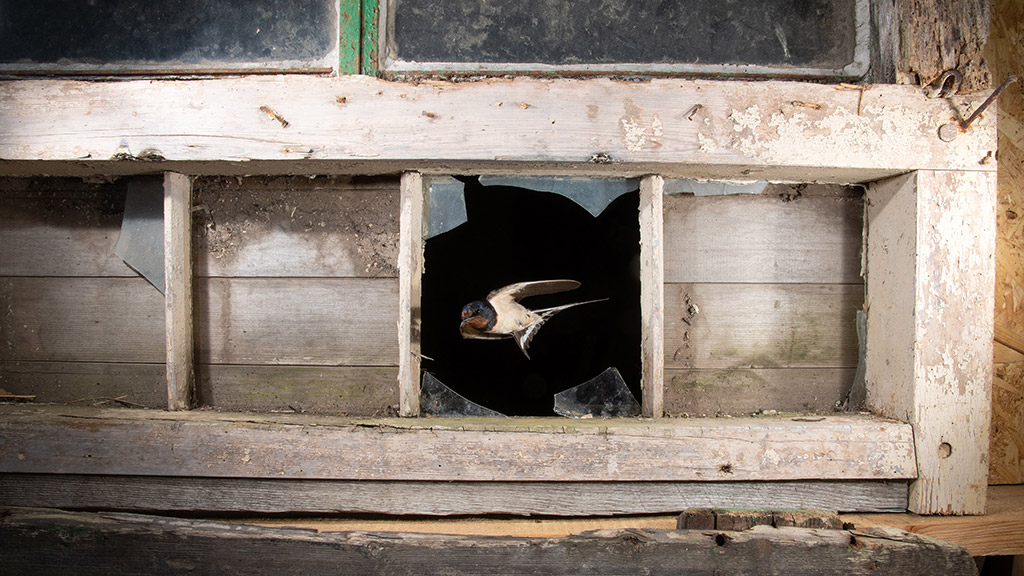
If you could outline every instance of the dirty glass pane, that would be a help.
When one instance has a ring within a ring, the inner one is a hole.
[[[137,0],[0,0],[0,63],[4,69],[45,68],[74,70],[92,67],[119,65],[130,68],[176,69],[181,68],[226,68],[281,65],[294,68],[330,66],[330,58],[336,58],[338,4],[330,0],[262,0],[258,2],[239,0],[166,0],[158,2],[144,2]]]
[[[397,60],[415,62],[486,63],[536,63],[559,66],[635,63],[684,63],[696,65],[749,65],[838,69],[854,63],[858,43],[857,22],[867,18],[866,4],[857,0],[726,0],[715,2],[691,0],[478,0],[471,2],[437,2],[430,0],[396,0],[392,30]]]

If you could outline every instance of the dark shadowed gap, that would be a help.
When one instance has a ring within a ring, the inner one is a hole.
[[[553,416],[553,395],[594,377],[610,366],[617,368],[636,397],[640,399],[640,315],[638,191],[620,196],[596,219],[572,201],[556,194],[501,186],[483,187],[474,180],[467,183],[465,193],[468,221],[454,230],[428,240],[425,247],[425,269],[422,279],[422,340],[423,368],[467,399],[508,415]],[[607,297],[609,301],[584,305],[558,313],[540,330],[530,346],[531,361],[526,358],[512,340],[487,341],[462,339],[459,333],[460,310],[468,302],[485,297],[489,291],[515,282],[563,278],[578,280],[583,285],[575,291],[527,298],[524,302],[531,309]]]

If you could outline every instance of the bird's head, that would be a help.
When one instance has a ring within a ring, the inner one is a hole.
[[[463,307],[461,315],[461,327],[464,328],[468,327],[476,331],[484,331],[490,329],[496,324],[496,313],[493,307],[487,301],[473,301]]]

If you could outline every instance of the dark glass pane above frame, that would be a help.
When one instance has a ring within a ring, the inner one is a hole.
[[[676,71],[744,72],[746,67],[755,73],[769,69],[792,70],[797,75],[851,76],[864,73],[867,65],[867,22],[869,9],[865,0],[632,0],[478,0],[474,1],[396,0],[390,25],[391,60],[384,64],[389,69],[470,68],[492,69],[555,68],[574,70],[608,69],[621,70],[633,65],[645,65],[655,70]]]
[[[105,71],[146,70],[164,71],[202,69],[247,69],[298,70],[332,68],[337,62],[338,4],[336,0],[162,0],[156,3],[132,0],[0,0],[0,70],[85,71],[96,69]]]

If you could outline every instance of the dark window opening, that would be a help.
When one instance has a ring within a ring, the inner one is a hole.
[[[554,416],[553,395],[598,376],[609,367],[617,368],[636,398],[640,399],[640,310],[638,190],[618,197],[596,218],[570,199],[557,194],[503,186],[483,186],[474,180],[466,182],[465,198],[468,221],[455,229],[426,241],[421,296],[423,369],[472,402],[511,416]],[[459,333],[460,311],[465,304],[485,297],[490,291],[522,280],[573,279],[582,283],[577,290],[523,299],[523,304],[532,309],[603,298],[607,301],[573,307],[554,316],[539,331],[530,346],[528,360],[513,340],[464,340]]]

